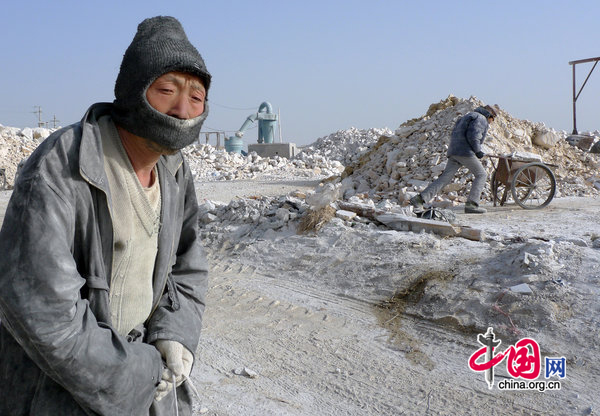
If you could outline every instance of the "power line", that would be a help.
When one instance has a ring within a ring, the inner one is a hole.
[[[227,132],[234,133],[238,131],[239,130],[226,130],[213,128],[209,126],[202,126],[205,128],[214,131],[224,132],[229,133]],[[246,131],[251,130],[258,128],[257,124],[252,126],[246,129]]]
[[[0,112],[5,113],[20,113],[18,114],[32,113],[31,111],[27,111],[10,109],[0,107]]]
[[[203,128],[213,131],[218,132],[223,132],[227,133],[230,132],[232,133],[238,131],[236,130],[225,130],[221,129],[213,128],[209,126],[203,126]]]
[[[228,106],[217,103],[212,100],[209,101],[210,105],[216,105],[216,106],[232,110],[244,110],[242,111],[254,110],[258,107],[257,106],[246,108],[241,108]]]

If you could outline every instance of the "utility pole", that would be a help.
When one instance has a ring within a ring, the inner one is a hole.
[[[33,113],[38,115],[38,127],[43,127],[44,123],[41,121],[41,117],[42,111],[41,106],[35,106],[33,107],[37,110],[33,112]]]
[[[53,124],[53,128],[56,129],[57,127],[57,123],[61,121],[57,119],[56,120],[56,115],[54,115],[52,120]]]

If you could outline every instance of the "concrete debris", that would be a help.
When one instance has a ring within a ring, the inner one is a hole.
[[[337,218],[348,221],[352,220],[357,215],[355,212],[343,210],[337,210],[335,215],[336,215]]]
[[[327,159],[319,155],[305,156],[291,160],[280,156],[264,158],[259,156],[256,152],[252,152],[245,156],[235,153],[229,153],[223,149],[218,149],[211,145],[205,144],[195,144],[182,149],[196,180],[226,180],[249,179],[258,177],[265,178],[271,177],[279,179],[289,177],[323,178],[338,175],[343,171],[344,167],[339,161]]]
[[[5,169],[7,183],[7,187],[12,187],[19,163],[28,157],[43,140],[51,134],[54,130],[43,128],[27,128],[21,129],[13,127],[5,127],[0,124],[0,167]]]
[[[563,241],[573,244],[580,247],[588,247],[588,243],[582,238],[568,238]]]
[[[245,179],[260,177],[265,179],[298,178],[304,178],[316,179],[339,175],[344,171],[344,165],[337,160],[329,159],[316,152],[290,160],[279,156],[263,158],[252,152],[246,156],[240,154],[230,153],[207,144],[194,144],[186,147],[183,151],[194,175],[195,180],[210,181]],[[22,129],[0,126],[0,168],[6,168],[7,186],[12,188],[19,163],[28,157],[42,141],[55,130],[40,128],[28,128]]]
[[[561,139],[560,135],[555,132],[556,131],[549,130],[545,131],[540,131],[536,133],[532,140],[532,143],[545,149],[550,149],[559,143]]]
[[[372,144],[376,142],[381,136],[392,136],[393,132],[389,129],[385,128],[381,129],[377,128],[372,128],[367,130],[363,130],[352,127],[346,130],[340,130],[325,137],[319,138],[312,144],[302,148],[302,152],[297,157],[301,159],[319,156],[326,159],[335,160],[340,162],[345,166],[349,165],[357,161],[362,153],[366,152]]]
[[[592,153],[596,154],[600,153],[600,140],[597,140],[594,144],[590,149],[589,152]]]
[[[253,379],[258,377],[258,373],[246,367],[242,368],[237,368],[233,370],[233,373],[237,375],[244,376],[248,378],[252,378]]]
[[[538,265],[537,256],[527,252],[523,253],[523,264],[528,267],[537,267]]]
[[[324,184],[320,183],[313,193],[306,196],[306,202],[310,205],[315,208],[320,208],[324,206],[328,205],[335,201],[341,197],[341,188],[340,184],[336,184],[330,183]]]
[[[591,151],[591,149],[598,140],[597,137],[590,135],[571,135],[566,138],[568,143],[584,151]]]
[[[509,288],[511,292],[526,294],[532,294],[533,292],[528,284],[524,283],[509,287],[511,288]]]
[[[295,227],[295,223],[290,224],[305,212],[310,206],[303,200],[290,196],[283,196],[278,198],[262,197],[258,199],[236,199],[227,204],[211,201],[200,202],[200,221],[206,238],[216,238],[224,234],[232,234],[238,239],[244,237],[261,238],[267,230],[281,230]]]

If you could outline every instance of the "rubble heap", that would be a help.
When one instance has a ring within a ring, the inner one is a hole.
[[[20,162],[28,157],[39,144],[55,130],[42,128],[26,128],[22,129],[13,127],[7,127],[0,125],[0,168],[5,170],[6,180],[7,186],[12,186],[17,169]]]
[[[224,240],[238,241],[243,238],[261,238],[267,233],[295,227],[296,220],[306,212],[309,206],[304,200],[305,196],[302,192],[279,197],[244,198],[233,200],[227,204],[216,201],[206,201],[200,204],[199,218],[204,244],[213,246],[223,240],[225,236],[229,236]]]
[[[357,162],[361,154],[368,150],[381,136],[392,136],[393,132],[387,128],[372,128],[367,130],[359,129],[353,127],[346,130],[340,130],[327,136],[318,139],[310,145],[302,148],[302,152],[298,154],[297,158],[302,160],[309,159],[318,155],[323,158],[332,160],[336,160],[347,166]]]
[[[259,176],[264,179],[270,176],[275,179],[299,177],[323,178],[338,175],[345,169],[339,161],[327,159],[317,154],[291,160],[280,156],[264,158],[259,156],[256,152],[251,152],[246,156],[236,153],[229,153],[223,149],[219,149],[207,144],[195,144],[184,148],[183,152],[188,162],[196,180],[223,180],[250,179]]]
[[[220,180],[251,179],[259,176],[264,179],[301,178],[324,178],[342,174],[344,167],[338,160],[331,160],[318,153],[306,154],[301,158],[290,160],[279,156],[264,158],[253,152],[246,156],[234,153],[230,153],[207,144],[194,144],[186,147],[183,151],[190,166],[196,180]],[[22,160],[26,159],[41,142],[55,130],[40,128],[25,128],[5,127],[0,124],[0,167],[5,169],[8,188],[14,186],[14,180],[18,165]]]
[[[452,129],[458,118],[484,104],[474,96],[466,100],[450,95],[444,100],[432,105],[423,117],[407,121],[398,128],[393,136],[383,136],[355,163],[347,167],[342,177],[346,198],[359,193],[377,199],[388,199],[394,202],[403,203],[416,192],[420,191],[443,171],[447,160],[446,155]],[[570,145],[566,140],[566,132],[558,132],[539,123],[514,118],[504,110],[497,108],[498,116],[488,131],[488,136],[483,146],[485,153],[494,155],[523,154],[541,158],[544,163],[558,165],[553,169],[557,182],[557,196],[586,196],[597,195],[600,187],[600,178],[597,173],[600,164],[597,156]],[[472,177],[465,168],[461,168],[452,184],[448,185],[436,199],[435,204],[446,206],[464,202]],[[483,162],[490,179],[497,159],[485,158]],[[489,185],[483,195],[483,199],[492,200]]]

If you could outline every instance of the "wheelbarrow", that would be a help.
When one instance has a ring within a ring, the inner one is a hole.
[[[552,200],[556,191],[556,180],[551,167],[557,167],[557,165],[548,164],[538,160],[502,155],[488,155],[498,159],[491,180],[491,189],[493,205],[504,205],[507,200],[509,188],[513,199],[519,206],[525,209],[540,209],[546,207]]]

